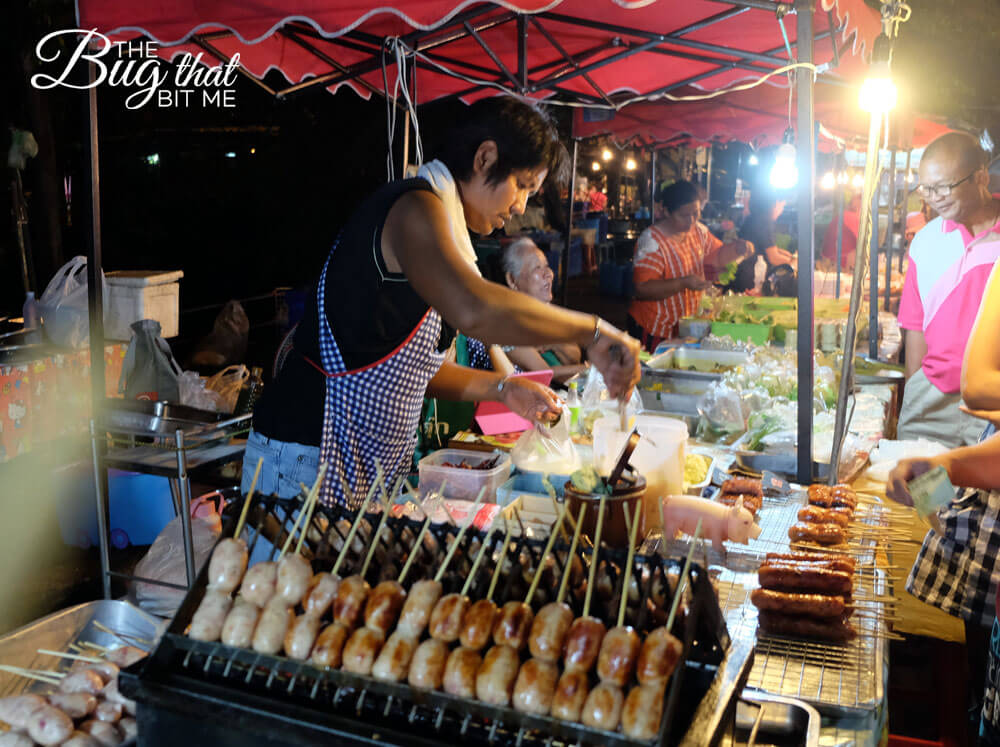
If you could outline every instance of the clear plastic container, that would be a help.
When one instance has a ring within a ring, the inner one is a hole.
[[[464,463],[475,466],[494,458],[500,452],[479,452],[456,449],[442,449],[425,457],[418,462],[419,482],[419,491],[423,495],[433,490],[439,490],[446,481],[443,493],[445,498],[475,500],[482,488],[487,487],[482,501],[496,503],[496,490],[508,479],[512,467],[509,454],[501,454],[496,466],[488,470],[444,466],[445,463],[456,464]]]

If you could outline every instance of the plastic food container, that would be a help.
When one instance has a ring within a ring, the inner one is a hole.
[[[441,489],[442,484],[446,483],[443,492],[444,498],[475,500],[482,488],[487,487],[482,501],[496,503],[496,490],[508,479],[511,468],[510,455],[499,452],[478,452],[459,449],[442,449],[425,457],[418,462],[419,482],[419,491],[423,494]],[[487,470],[443,466],[447,464],[465,464],[476,466],[495,458],[500,453],[500,458],[496,466]]]
[[[104,333],[108,339],[129,340],[132,334],[130,324],[143,319],[154,319],[161,324],[161,335],[165,338],[176,337],[179,333],[179,281],[185,273],[179,271],[119,271],[106,273],[108,292],[107,304],[109,319]]]

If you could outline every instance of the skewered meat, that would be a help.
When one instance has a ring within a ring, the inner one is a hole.
[[[408,675],[408,682],[413,687],[424,689],[440,689],[449,652],[446,644],[439,640],[432,638],[428,638],[419,645],[413,655]]]
[[[766,561],[812,561],[819,560],[839,562],[845,565],[844,569],[853,572],[855,565],[855,561],[853,557],[839,553],[815,551],[799,551],[801,552],[778,553],[767,553],[766,557]]]
[[[446,595],[439,600],[432,611],[428,631],[432,637],[447,643],[451,643],[459,639],[462,628],[462,621],[465,613],[469,606],[469,601],[468,597],[453,593]]]
[[[589,616],[575,619],[567,632],[564,644],[564,663],[566,671],[577,671],[585,673],[589,672],[597,659],[606,631],[604,623],[597,618]]]
[[[846,527],[850,519],[845,513],[837,511],[833,509],[826,509],[816,506],[807,506],[799,510],[797,517],[801,522],[807,522],[819,524],[836,524],[842,527]]]
[[[846,608],[843,597],[820,594],[789,593],[765,589],[754,589],[750,596],[751,602],[760,610],[767,610],[792,615],[805,615],[818,618],[840,617],[844,612]]]
[[[239,593],[262,609],[275,593],[277,578],[277,564],[271,561],[265,561],[252,566],[245,573]]]
[[[758,577],[761,587],[778,591],[829,594],[847,594],[851,592],[852,582],[850,575],[846,572],[812,567],[780,566],[762,566],[758,571]]]
[[[756,495],[732,494],[720,494],[717,498],[718,502],[728,506],[735,506],[738,500],[755,518],[762,506],[762,499]]]
[[[533,612],[529,606],[522,602],[512,600],[506,603],[501,609],[500,614],[493,631],[493,641],[496,646],[509,645],[516,651],[520,650],[527,644],[534,617]]]
[[[119,722],[118,727],[126,741],[135,737],[136,737],[138,732],[136,720],[131,717],[125,717]]]
[[[80,726],[80,730],[89,734],[103,747],[114,747],[124,741],[121,731],[113,724],[101,721],[93,720],[83,722]]]
[[[788,535],[792,541],[809,541],[824,545],[832,545],[845,543],[846,537],[844,528],[836,524],[816,524],[799,522],[789,528]]]
[[[832,505],[833,501],[832,490],[828,485],[810,485],[808,489],[808,500],[810,504],[828,508]]]
[[[442,585],[436,581],[428,579],[416,582],[410,589],[402,608],[397,626],[397,630],[415,638],[419,637],[427,626],[432,612],[442,593]]]
[[[235,600],[222,628],[221,641],[226,645],[243,648],[250,648],[254,632],[261,613],[261,608],[245,599],[242,595],[238,595]]]
[[[260,616],[252,638],[252,648],[259,653],[274,655],[280,652],[284,643],[286,633],[294,620],[294,612],[281,597],[274,596],[264,608]]]
[[[636,663],[640,647],[640,639],[632,627],[620,626],[612,629],[604,636],[598,657],[597,670],[600,681],[622,687],[628,682]]]
[[[722,494],[750,495],[762,497],[763,493],[762,483],[759,479],[734,477],[726,480],[722,485],[720,490]]]
[[[111,649],[107,652],[106,657],[108,661],[115,664],[121,668],[125,668],[146,657],[149,653],[142,649],[132,646],[125,645]]]
[[[305,611],[321,616],[331,607],[336,596],[340,581],[338,577],[326,572],[320,572],[313,576],[308,590],[303,600],[303,607]]]
[[[93,695],[85,693],[64,693],[54,692],[47,696],[48,701],[52,706],[61,710],[73,719],[82,719],[94,711],[98,703],[97,698]]]
[[[99,695],[105,687],[105,681],[98,673],[89,668],[69,673],[61,680],[58,688],[60,692],[67,693],[83,693],[93,695]]]
[[[649,740],[657,736],[662,718],[664,703],[664,681],[633,687],[625,701],[621,716],[622,727],[626,736],[632,739]]]
[[[664,627],[659,627],[648,633],[642,644],[639,654],[636,674],[638,681],[642,684],[661,684],[667,681],[672,674],[678,662],[683,651],[683,644]]]
[[[227,616],[232,605],[232,600],[228,592],[209,587],[192,618],[190,629],[188,634],[190,638],[201,641],[212,642],[219,640]]]
[[[389,638],[381,649],[372,667],[372,677],[378,680],[389,682],[399,682],[406,676],[417,645],[417,639],[403,633],[397,629]]]
[[[857,632],[845,617],[821,619],[802,616],[787,615],[767,610],[761,610],[758,617],[760,629],[768,633],[798,637],[802,637],[836,641],[846,641],[855,637]]]
[[[62,742],[62,747],[100,747],[100,743],[93,737],[85,732],[79,731],[74,731],[66,741]],[[7,747],[13,747],[13,745],[26,745],[26,747],[32,747],[35,743],[25,735],[26,742],[5,741],[4,737],[8,735],[0,736],[0,745]],[[12,732],[7,734],[14,734]]]
[[[355,628],[360,620],[370,588],[368,583],[358,575],[353,575],[341,581],[333,605],[333,619],[351,629]]]
[[[512,704],[515,710],[538,715],[544,715],[549,712],[554,696],[559,674],[558,668],[554,662],[532,658],[522,665],[518,673],[514,688],[512,699]]]
[[[69,738],[73,731],[73,723],[70,717],[61,710],[51,705],[38,695],[8,696],[0,700],[0,721],[5,722],[18,731],[26,731],[32,742],[44,745],[58,744]]]
[[[479,700],[492,705],[504,706],[508,705],[513,694],[514,687],[520,665],[520,660],[516,650],[510,646],[502,645],[495,645],[488,651],[476,676],[476,695]]]
[[[338,622],[334,622],[323,629],[316,641],[310,658],[310,662],[320,667],[339,668],[341,662],[343,648],[351,629]]]
[[[533,657],[542,661],[553,662],[557,661],[562,653],[564,641],[567,633],[573,621],[572,609],[567,604],[552,602],[541,608],[534,619],[529,636],[529,649]]]
[[[586,672],[579,670],[570,670],[566,669],[560,678],[557,684],[551,707],[551,715],[556,718],[569,721],[579,721],[584,703],[589,692],[589,680]]]
[[[600,682],[588,695],[582,708],[581,721],[587,726],[613,732],[619,723],[624,702],[624,696],[621,688],[608,682]]]
[[[364,675],[370,675],[376,658],[385,640],[384,635],[379,631],[364,626],[354,631],[343,648],[341,667],[344,671]]]
[[[395,624],[406,597],[406,592],[396,580],[389,580],[379,583],[368,596],[364,616],[366,626],[382,633],[383,637],[387,635]]]
[[[478,650],[463,646],[459,646],[452,651],[447,660],[443,680],[443,687],[445,692],[459,697],[472,698],[476,697],[476,676],[482,663],[482,657]]]
[[[128,714],[132,716],[136,715],[136,702],[128,698],[121,694],[118,688],[118,682],[117,679],[108,683],[104,688],[102,693],[105,698],[111,702],[120,703]]]
[[[94,719],[111,723],[116,723],[120,721],[123,715],[123,706],[119,703],[114,703],[110,701],[104,700],[99,703],[94,711]]]
[[[304,661],[309,657],[321,628],[321,620],[319,615],[313,612],[307,612],[295,618],[294,622],[289,626],[285,636],[283,645],[285,654],[288,658]]]
[[[224,538],[216,546],[209,561],[208,580],[208,585],[229,593],[235,590],[239,585],[247,568],[248,556],[246,543],[242,539]]]
[[[490,639],[498,613],[498,608],[491,600],[481,599],[471,605],[466,611],[463,617],[459,639],[460,643],[463,647],[478,651],[485,647]]]
[[[300,602],[308,590],[313,576],[312,568],[309,562],[297,553],[284,555],[278,563],[276,580],[275,595],[280,598],[289,606],[295,606]]]

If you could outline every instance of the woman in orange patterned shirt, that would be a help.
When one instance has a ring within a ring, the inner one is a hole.
[[[628,320],[630,334],[638,338],[646,349],[652,351],[664,339],[675,336],[679,319],[696,314],[704,289],[709,287],[728,263],[741,260],[752,251],[752,246],[741,238],[723,245],[700,221],[700,195],[697,187],[689,181],[679,181],[661,190],[659,197],[665,212],[664,216],[641,234],[636,244],[633,273],[636,297],[630,305]]]

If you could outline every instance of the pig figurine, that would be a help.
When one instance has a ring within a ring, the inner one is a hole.
[[[721,551],[725,540],[746,544],[749,538],[758,538],[762,529],[754,523],[752,515],[743,505],[741,497],[731,506],[705,499],[686,496],[668,496],[663,499],[662,509],[663,513],[664,537],[671,540],[679,529],[689,535],[694,535],[699,519],[702,519],[702,536],[712,540],[714,546]]]

